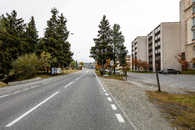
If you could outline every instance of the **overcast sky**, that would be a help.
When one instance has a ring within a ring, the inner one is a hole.
[[[88,62],[93,60],[89,58],[90,53],[90,48],[94,45],[93,38],[95,38],[97,34],[98,29],[98,25],[104,14],[107,16],[111,25],[116,23],[121,25],[121,29],[126,39],[125,44],[130,53],[130,45],[132,40],[137,36],[147,35],[150,31],[160,24],[160,22],[172,22],[179,21],[179,0],[30,0],[0,0],[0,15],[15,10],[18,12],[19,17],[22,17],[27,23],[32,15],[35,17],[37,28],[42,37],[44,30],[46,26],[46,22],[51,16],[50,12],[51,8],[56,7],[59,11],[59,12],[64,14],[68,21],[68,29],[75,34],[70,36],[69,40],[71,43],[71,49],[74,53],[74,59],[81,61]]]

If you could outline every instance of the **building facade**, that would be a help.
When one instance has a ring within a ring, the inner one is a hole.
[[[181,66],[179,63],[177,59],[177,55],[179,54],[181,50],[180,43],[180,23],[178,22],[166,22],[162,23],[148,34],[147,39],[147,59],[149,66],[149,70],[155,72],[156,68],[159,71],[165,69],[174,69],[181,70]]]
[[[181,25],[180,23],[181,29],[181,35],[180,33],[181,41],[181,53],[186,61],[189,63],[189,68],[191,69],[195,69],[195,0],[181,0],[180,3],[180,19]]]
[[[132,62],[131,55],[127,55],[126,58],[126,62],[129,69],[133,68],[132,67]]]
[[[132,68],[130,68],[134,71],[137,71],[138,70],[138,66],[137,68],[136,64],[133,63],[135,59],[136,60],[147,61],[147,36],[139,36],[137,37],[133,40],[131,45],[132,45],[131,49],[132,48],[131,52],[132,56]]]

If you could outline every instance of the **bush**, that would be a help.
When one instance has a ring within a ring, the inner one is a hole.
[[[13,77],[13,76],[17,79],[25,79],[33,77],[38,72],[40,64],[40,62],[37,56],[33,53],[34,54],[27,54],[23,56],[21,56],[12,63],[12,68],[13,68],[10,73],[10,76]]]
[[[40,70],[44,72],[47,72],[48,73],[50,69],[52,60],[51,54],[47,52],[43,51],[40,56]]]

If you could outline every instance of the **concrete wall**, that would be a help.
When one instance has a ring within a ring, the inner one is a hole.
[[[162,35],[161,42],[162,47],[161,49],[162,51],[161,55],[162,55],[161,59],[161,63],[163,64],[161,69],[165,69],[169,68],[174,69],[181,70],[181,66],[178,62],[177,58],[175,57],[181,52],[180,41],[180,23],[178,22],[174,22],[172,23],[162,23],[161,26],[161,31]]]

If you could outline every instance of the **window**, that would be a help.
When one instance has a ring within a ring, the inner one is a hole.
[[[195,64],[193,64],[192,67],[195,68]]]
[[[193,40],[195,40],[195,31],[193,31]]]
[[[195,45],[193,48],[194,58],[195,56]]]
[[[192,8],[192,12],[194,15],[195,11],[195,6],[193,6]]]
[[[195,26],[195,17],[193,18],[192,19],[192,26]]]

